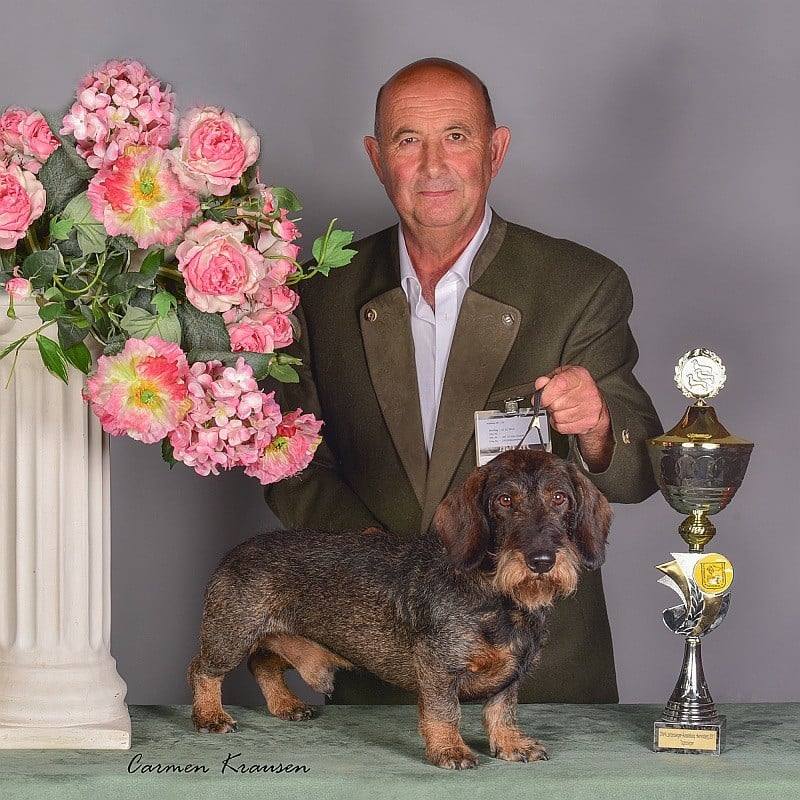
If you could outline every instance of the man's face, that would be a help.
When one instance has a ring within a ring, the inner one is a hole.
[[[406,229],[413,234],[433,233],[435,228],[457,237],[472,235],[482,220],[490,182],[500,169],[510,136],[508,128],[491,129],[481,89],[459,73],[436,67],[424,67],[401,76],[384,89],[377,138],[366,136],[365,145],[375,170]]]

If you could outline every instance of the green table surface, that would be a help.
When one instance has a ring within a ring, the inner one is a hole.
[[[655,800],[659,798],[714,799],[800,798],[800,703],[783,704],[733,704],[719,707],[727,717],[727,745],[721,756],[654,753],[651,749],[652,725],[662,707],[638,705],[528,705],[519,707],[519,726],[549,746],[551,760],[532,764],[511,764],[489,757],[478,706],[463,707],[463,737],[479,754],[478,769],[453,773],[428,765],[417,729],[416,709],[411,706],[328,706],[312,721],[291,723],[272,718],[259,708],[230,708],[239,721],[239,732],[222,736],[195,733],[187,706],[131,706],[132,748],[127,751],[0,750],[0,798],[48,798],[92,800],[229,797],[283,800],[287,798],[457,798],[461,800],[484,798],[614,798]],[[156,772],[161,769],[191,768],[182,772]]]

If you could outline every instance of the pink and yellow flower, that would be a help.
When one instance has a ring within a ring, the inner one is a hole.
[[[246,120],[211,106],[191,108],[179,123],[179,147],[174,153],[176,168],[185,186],[203,196],[225,196],[237,184],[248,167],[257,161],[260,151],[260,141],[256,132]]]
[[[322,439],[319,433],[323,423],[310,414],[303,414],[301,408],[283,416],[275,437],[255,464],[245,467],[244,471],[246,475],[257,478],[263,486],[296,474],[307,467]]]
[[[145,443],[158,442],[170,433],[183,419],[191,407],[188,389],[189,370],[185,355],[177,344],[164,342],[157,336],[145,339],[129,339],[120,353],[113,356],[100,356],[96,372],[87,380],[84,395],[105,431],[112,435],[125,435]]]
[[[245,302],[247,294],[255,293],[266,273],[265,260],[259,252],[243,241],[247,232],[246,226],[208,220],[199,225],[186,231],[185,238],[175,251],[178,267],[184,278],[187,298],[192,305],[204,312],[224,312]]]
[[[198,199],[181,185],[173,171],[166,151],[156,146],[129,146],[114,164],[102,168],[91,180],[87,193],[94,215],[111,235],[126,234],[132,237],[142,249],[154,244],[172,245],[200,209]]]
[[[6,166],[0,165],[0,249],[9,250],[14,248],[19,240],[23,238],[31,224],[42,215],[46,202],[46,193],[44,188],[34,175],[14,164]]]
[[[121,156],[128,145],[147,145],[166,147],[174,134],[177,115],[174,109],[174,98],[169,85],[163,86],[139,61],[125,60],[110,60],[83,78],[78,87],[76,101],[62,121],[61,134],[74,134],[78,152],[92,168],[97,169],[113,163]]]

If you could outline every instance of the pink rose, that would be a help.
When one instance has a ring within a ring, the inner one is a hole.
[[[299,302],[299,297],[296,292],[284,285],[278,286],[274,288],[264,288],[262,283],[262,285],[253,297],[253,302],[257,307],[268,308],[272,309],[283,314],[288,314],[295,310]]]
[[[33,157],[39,164],[43,164],[47,159],[60,145],[58,139],[54,136],[42,114],[37,111],[29,115],[24,121],[22,127],[22,138],[25,155]],[[27,168],[31,169],[32,165]]]
[[[203,195],[225,196],[237,184],[247,168],[257,161],[260,150],[260,141],[257,134],[247,121],[228,112],[209,106],[192,108],[179,122],[179,148],[173,152],[176,168],[186,187]]]
[[[32,222],[41,216],[45,207],[46,193],[41,183],[31,173],[13,164],[5,167],[0,164],[0,249],[13,249],[19,240],[23,238]]]
[[[285,347],[291,344],[294,338],[291,322],[287,315],[265,308],[251,313],[228,325],[232,352],[248,351],[260,353],[270,353],[281,347]]]
[[[23,148],[22,137],[22,128],[23,124],[29,115],[33,113],[30,109],[17,106],[11,106],[6,109],[0,118],[0,140],[7,145],[9,150],[22,152]]]
[[[205,312],[224,312],[245,302],[246,296],[254,292],[266,273],[265,261],[262,255],[243,241],[246,231],[245,226],[209,220],[186,231],[185,239],[176,250],[177,265],[185,280],[187,299],[198,309]]]
[[[7,294],[11,296],[15,300],[25,299],[31,295],[32,291],[32,287],[30,281],[22,277],[14,277],[7,281],[4,288]]]

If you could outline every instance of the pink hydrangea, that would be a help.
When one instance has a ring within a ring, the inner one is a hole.
[[[41,166],[60,145],[58,139],[54,136],[41,112],[19,107],[8,107],[0,118],[0,155],[5,161],[16,163],[36,175]]]
[[[199,225],[186,231],[184,240],[176,250],[177,267],[184,276],[187,300],[203,312],[224,312],[245,302],[247,295],[255,292],[266,274],[265,257],[244,241],[247,231],[246,226],[208,220]]]
[[[235,367],[225,367],[219,361],[197,362],[191,366],[189,385],[191,409],[182,422],[169,436],[175,459],[191,467],[200,475],[217,474],[222,470],[255,465],[276,434],[281,419],[280,410],[274,399],[274,393],[266,394],[260,391],[252,370],[242,359],[238,359]]]
[[[95,218],[102,222],[110,235],[126,234],[132,237],[141,249],[154,244],[171,245],[200,210],[198,199],[181,185],[173,171],[166,151],[156,146],[129,146],[116,162],[100,169],[90,182],[87,192]]]
[[[174,109],[174,99],[170,86],[161,84],[140,62],[131,60],[112,60],[103,64],[82,79],[78,87],[76,101],[62,121],[61,134],[71,134],[75,137],[77,150],[93,169],[114,163],[124,152],[128,145],[148,145],[167,147],[174,134],[177,115]]]
[[[277,429],[276,435],[257,462],[245,468],[245,474],[256,478],[264,485],[276,482],[293,475],[305,469],[313,458],[314,454],[322,439],[320,433],[322,422],[310,414],[303,414],[301,408],[285,415]]]
[[[45,189],[32,173],[14,164],[4,166],[0,163],[0,249],[5,250],[13,249],[19,240],[23,238],[31,224],[42,215],[46,202],[46,194]]]
[[[246,120],[211,106],[192,108],[179,122],[179,148],[173,153],[178,173],[186,186],[204,196],[226,196],[240,180],[247,168],[257,161],[260,151],[260,141],[256,132]]]
[[[177,344],[164,342],[157,336],[145,339],[129,339],[120,353],[112,356],[100,356],[96,372],[87,380],[84,395],[105,431],[112,435],[125,435],[145,443],[158,442],[170,433],[182,420],[191,407],[188,390],[189,370],[185,355]]]

